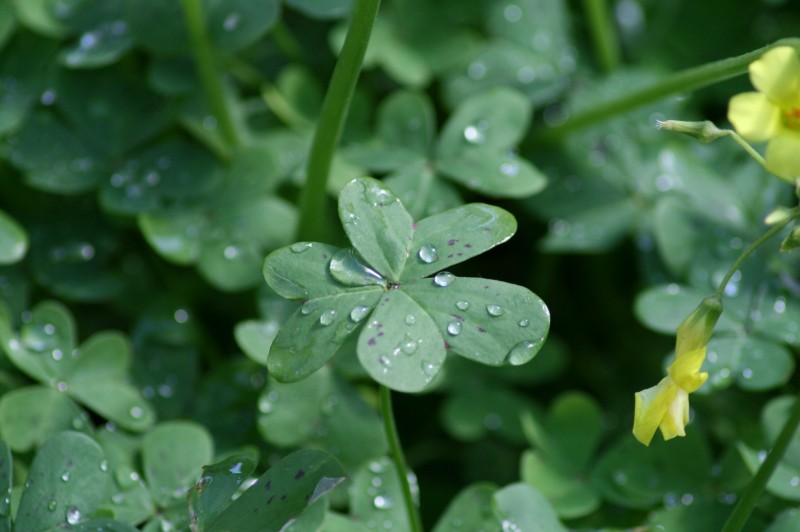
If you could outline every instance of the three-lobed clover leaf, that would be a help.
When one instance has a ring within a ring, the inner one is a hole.
[[[264,274],[267,282],[280,296],[305,302],[290,316],[273,341],[266,365],[277,380],[290,382],[303,379],[324,365],[351,335],[358,333],[357,352],[361,364],[375,380],[397,391],[414,392],[427,388],[441,369],[448,351],[491,366],[524,364],[538,352],[549,330],[549,312],[542,299],[523,287],[489,279],[457,277],[444,269],[479,254],[509,239],[516,230],[516,221],[508,211],[481,203],[468,204],[415,222],[395,194],[382,183],[369,177],[352,180],[339,194],[339,215],[353,248],[340,249],[323,243],[301,242],[274,251],[265,259]]]

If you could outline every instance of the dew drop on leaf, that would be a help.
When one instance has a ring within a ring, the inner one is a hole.
[[[464,300],[460,300],[455,303],[456,308],[460,310],[465,311],[469,309],[470,308],[470,304],[468,301]]]
[[[418,253],[420,260],[427,264],[430,264],[437,261],[439,258],[437,248],[430,244],[424,244],[420,249]]]
[[[48,508],[51,512],[56,510],[57,506],[57,502],[54,500],[53,500],[48,504]]]
[[[358,322],[365,318],[368,315],[370,308],[364,305],[360,305],[353,308],[350,313],[350,317],[353,322]]]
[[[67,482],[70,480],[71,475],[69,471],[66,471],[60,475],[62,476],[60,477],[62,481]]]
[[[387,496],[383,496],[379,495],[374,498],[373,503],[376,508],[381,509],[387,509],[391,508],[392,504],[391,499]]]
[[[482,130],[479,126],[470,125],[465,128],[464,133],[464,137],[469,143],[474,144],[482,144],[485,140],[485,136]]]
[[[462,330],[462,325],[460,321],[451,321],[446,328],[447,332],[452,336],[456,336],[460,334]]]
[[[73,506],[69,508],[66,513],[66,519],[67,523],[71,525],[75,525],[79,522],[81,518],[81,514],[78,508]]]
[[[302,253],[306,251],[312,247],[312,243],[308,242],[298,242],[291,245],[290,250],[295,253]]]
[[[505,162],[500,165],[499,171],[504,175],[509,177],[513,177],[519,174],[519,165],[515,162]]]
[[[506,358],[507,362],[512,365],[520,365],[530,361],[536,353],[541,342],[530,341],[526,340],[515,345],[509,352]]]
[[[441,272],[436,274],[434,278],[434,284],[441,287],[446,287],[450,285],[454,281],[455,277],[454,275],[448,272]]]
[[[337,316],[337,311],[334,309],[326,309],[320,316],[319,321],[322,326],[326,326],[332,324],[335,320]]]
[[[504,314],[504,310],[499,305],[493,304],[489,304],[491,305],[487,305],[487,312],[492,316],[496,317],[500,316]]]
[[[523,318],[518,321],[518,325],[521,327],[526,327],[529,325],[529,321],[527,318]]]
[[[412,314],[407,314],[405,318],[405,323],[410,326],[415,324],[416,322],[416,317]]]
[[[129,412],[130,416],[137,419],[142,417],[144,413],[142,408],[138,406],[135,406],[131,408]]]
[[[309,302],[305,302],[301,307],[300,312],[304,315],[309,315],[314,310],[313,306],[314,305]]]
[[[412,339],[408,338],[401,343],[400,348],[405,354],[411,355],[415,353],[417,348],[417,342]]]

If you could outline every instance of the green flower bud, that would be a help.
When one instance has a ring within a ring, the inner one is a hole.
[[[694,122],[670,120],[657,122],[657,127],[685,134],[703,142],[708,143],[719,138],[726,136],[728,132],[719,129],[709,120]]]
[[[677,329],[676,348],[676,356],[705,347],[710,339],[715,325],[723,310],[721,299],[717,296],[708,296],[701,303],[681,324]]]

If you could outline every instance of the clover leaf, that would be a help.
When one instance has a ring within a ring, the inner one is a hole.
[[[352,180],[339,194],[339,215],[353,248],[340,249],[323,243],[301,242],[274,251],[265,259],[264,272],[267,283],[282,297],[304,301],[302,306],[288,318],[271,345],[267,366],[275,379],[288,382],[304,379],[325,364],[351,335],[358,333],[357,352],[361,364],[376,381],[398,391],[413,392],[427,388],[440,371],[448,351],[491,366],[524,364],[541,348],[549,328],[549,311],[542,300],[524,287],[481,278],[461,278],[443,270],[508,240],[516,230],[515,218],[503,209],[480,203],[468,204],[415,222],[395,194],[382,183],[369,177]]]

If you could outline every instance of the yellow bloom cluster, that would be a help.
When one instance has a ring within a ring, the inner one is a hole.
[[[800,58],[795,48],[786,46],[772,48],[749,66],[750,77],[753,85],[760,92],[748,92],[734,96],[729,103],[728,118],[738,133],[747,140],[754,142],[768,141],[766,153],[766,164],[768,169],[779,176],[788,179],[800,178]]]
[[[704,300],[698,308],[689,315],[679,327],[677,332],[675,361],[668,367],[668,375],[655,386],[639,392],[635,395],[635,408],[633,434],[643,445],[649,445],[657,429],[660,429],[665,440],[680,436],[685,436],[685,427],[689,420],[689,393],[696,391],[706,380],[709,374],[699,371],[705,358],[707,345],[715,324],[722,311],[722,304],[716,295]]]

